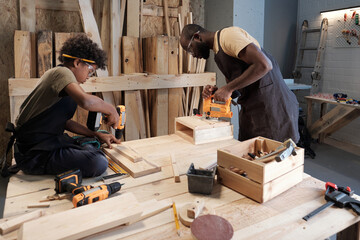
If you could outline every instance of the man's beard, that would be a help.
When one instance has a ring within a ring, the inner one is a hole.
[[[200,58],[208,59],[210,54],[210,48],[203,42],[197,44],[197,48],[199,53],[199,56],[196,56]]]

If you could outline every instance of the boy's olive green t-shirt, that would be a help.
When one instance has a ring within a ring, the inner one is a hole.
[[[72,71],[68,68],[59,66],[51,69],[45,72],[41,78],[38,85],[36,87],[24,101],[20,108],[19,114],[16,120],[16,126],[19,127],[29,120],[38,115],[44,111],[48,109],[60,100],[65,94],[62,90],[70,83],[77,83],[75,76]]]

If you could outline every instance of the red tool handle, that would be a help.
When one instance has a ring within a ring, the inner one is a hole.
[[[336,184],[330,182],[326,182],[325,187],[327,189],[329,188],[327,187],[331,187],[336,190],[338,189],[338,188]]]
[[[347,18],[347,14],[345,12],[344,17],[344,22],[346,22]]]

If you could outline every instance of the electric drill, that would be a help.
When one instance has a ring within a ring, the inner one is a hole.
[[[98,131],[104,119],[105,121],[107,117],[107,116],[99,112],[93,112],[89,111],[87,122],[87,126],[90,130],[94,131]],[[117,104],[116,109],[120,117],[118,122],[117,129],[115,129],[115,136],[117,139],[121,139],[124,130],[124,126],[126,121],[126,117],[125,106],[123,105],[118,105]]]
[[[81,206],[89,204],[106,199],[107,198],[112,194],[120,190],[123,184],[117,183],[119,182],[113,182],[115,183],[106,184],[96,187],[80,193],[74,196],[72,200],[72,202],[75,208]]]
[[[83,186],[81,185],[82,179],[82,175],[80,170],[78,169],[74,169],[76,170],[70,170],[66,172],[56,175],[54,181],[55,179],[55,190],[57,194],[67,192],[71,193],[75,195],[92,188],[92,186]]]

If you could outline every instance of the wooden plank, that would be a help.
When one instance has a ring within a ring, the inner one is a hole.
[[[127,2],[127,31],[126,35],[128,36],[135,37],[139,37],[140,21],[139,17],[140,15],[140,1],[138,0],[132,0]]]
[[[166,29],[167,36],[171,37],[169,36],[171,36],[170,30],[170,26],[168,12],[168,2],[167,0],[163,0],[163,6],[164,14]]]
[[[61,63],[58,58],[59,58],[60,54],[60,51],[63,45],[68,38],[72,37],[72,34],[70,33],[66,33],[58,32],[60,33],[55,33],[55,60],[56,66],[60,64]]]
[[[136,73],[140,72],[140,57],[139,43],[139,39],[135,37],[131,37],[125,36],[123,37],[122,38],[122,59],[123,73],[127,74],[132,73]]]
[[[99,31],[101,32],[102,17],[103,3],[105,1],[99,0],[93,0],[92,3],[92,10],[93,8],[94,17],[96,21]],[[77,9],[76,11],[79,11],[79,7],[77,3],[75,1],[71,0],[76,5]]]
[[[142,161],[135,163],[130,160],[119,153],[115,150],[111,149],[105,149],[104,147],[104,152],[114,161],[127,171],[131,176],[135,178],[161,171],[161,168],[152,164],[150,164],[146,161]]]
[[[125,91],[125,102],[127,118],[127,123],[125,129],[125,137],[126,141],[133,140],[146,137],[145,128],[145,118],[141,98],[140,91]],[[139,39],[135,37],[128,37],[126,36],[122,38],[122,51],[123,53],[122,58],[123,72],[127,74],[130,73],[135,73],[140,71],[140,58],[139,43]]]
[[[182,88],[178,88],[176,89],[169,89],[169,107],[168,111],[169,115],[169,124],[168,133],[171,134],[175,132],[175,118],[180,116],[182,106],[181,102],[183,89]],[[177,37],[169,37],[169,74],[178,74],[178,48],[179,42]]]
[[[105,77],[94,77],[87,80],[82,86],[85,92],[103,92],[110,91],[133,90],[151,89],[174,88],[178,88],[192,86],[203,86],[209,84],[216,84],[216,73],[204,73],[202,74],[183,74],[179,75],[165,74],[167,75],[156,74],[128,75]],[[9,78],[9,96],[25,96],[29,95],[39,82],[39,78],[34,78],[30,79],[26,78]]]
[[[25,31],[34,32],[35,32],[36,21],[35,4],[35,0],[21,0],[19,1],[20,17],[20,22],[21,30]]]
[[[30,78],[31,76],[31,64],[32,66],[31,59],[32,59],[31,54],[31,39],[30,32],[26,31],[20,31],[16,30],[14,36],[14,60],[15,74],[15,78]]]
[[[326,131],[324,131],[326,135],[330,135],[335,132],[337,131],[351,122],[356,119],[360,116],[360,109],[355,109],[355,110],[345,116],[339,121],[337,123],[332,125],[332,126],[327,128]]]
[[[172,166],[174,177],[175,182],[180,182],[180,176],[178,168],[176,161],[175,156],[172,152],[170,155],[170,158]]]
[[[91,2],[90,0],[78,0],[79,5],[80,9],[80,13],[84,31],[94,42],[98,44],[100,48],[102,48],[101,41],[99,33],[95,19],[92,11]],[[115,105],[114,97],[113,96],[111,92],[102,92],[104,101],[109,103],[113,105]],[[108,76],[108,72],[109,71],[105,70],[98,69],[97,74],[99,77]]]
[[[35,0],[35,7],[38,9],[54,10],[63,11],[79,11],[79,6],[76,1],[72,0],[63,0],[59,1],[47,0]]]
[[[113,149],[124,156],[131,160],[133,163],[139,162],[143,160],[143,157],[137,153],[135,152],[131,149],[123,145],[117,145],[113,144]]]
[[[324,116],[327,112],[327,103],[322,103],[321,106],[320,114],[320,118]],[[326,138],[326,134],[324,133],[320,134],[319,135],[319,140],[318,138],[319,143],[323,143],[324,141],[325,136]]]
[[[44,211],[42,210],[36,210],[31,212],[8,220],[0,224],[0,233],[3,235],[15,230],[19,228],[25,222],[30,221],[34,219],[38,218],[44,215]]]
[[[38,77],[40,77],[48,70],[52,68],[53,64],[53,50],[52,52],[53,46],[53,42],[52,31],[39,31],[37,35],[37,44],[38,52],[37,56],[38,62],[37,60],[38,68]]]
[[[107,64],[108,70],[111,74],[112,72],[111,53],[111,46],[110,42],[111,36],[110,11],[110,0],[105,0],[107,1],[103,1],[102,18],[100,35],[102,48],[106,53],[108,57],[108,62]]]
[[[18,239],[34,239],[38,240],[45,239],[78,239],[86,236],[131,222],[140,217],[143,210],[141,206],[137,201],[133,194],[129,193],[125,193],[118,196],[111,197],[105,201],[102,201],[66,211],[43,217],[23,224],[18,233]],[[100,212],[103,216],[100,221],[94,221]],[[70,222],[78,224],[67,224]]]
[[[335,124],[339,124],[347,115],[352,113],[352,112],[357,110],[357,109],[350,107],[338,105],[333,109],[326,114],[321,118],[314,123],[313,124],[309,130],[313,138],[317,138],[319,134],[324,132]]]
[[[111,67],[112,71],[111,75],[116,76],[120,75],[121,71],[121,61],[120,57],[121,37],[122,33],[120,27],[119,29],[119,24],[121,27],[121,10],[120,1],[110,1],[110,8],[111,16],[110,14],[111,31],[110,44],[111,48],[110,49]]]

